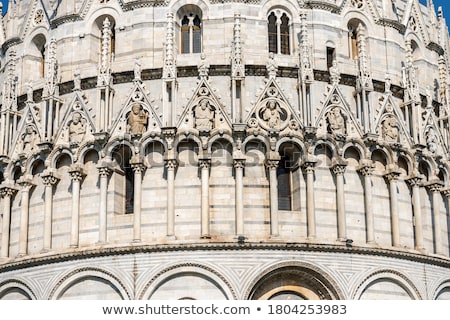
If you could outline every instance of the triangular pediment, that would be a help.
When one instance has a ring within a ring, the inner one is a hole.
[[[375,133],[385,142],[394,144],[399,143],[403,145],[411,147],[413,143],[403,118],[403,114],[402,112],[390,93],[384,95],[380,100],[380,104],[374,123]]]
[[[442,135],[438,125],[438,120],[432,108],[428,108],[424,114],[424,118],[422,132],[422,136],[424,144],[426,147],[426,151],[432,156],[443,156],[445,159],[447,154],[446,149],[445,140]]]
[[[281,136],[290,136],[294,135],[301,136],[301,129],[303,125],[299,117],[275,79],[269,79],[259,96],[253,107],[248,114],[245,122],[247,125],[247,132],[250,134],[256,134],[261,133],[266,134],[269,132],[277,132]]]
[[[337,136],[347,136],[356,138],[360,138],[364,135],[362,129],[358,121],[351,110],[350,104],[346,100],[337,83],[327,87],[327,91],[325,94],[325,99],[321,102],[322,108],[318,110],[315,125],[318,129],[317,134],[324,134],[328,133]]]
[[[10,158],[13,159],[24,158],[28,158],[32,154],[39,152],[38,144],[44,140],[44,134],[41,127],[40,123],[39,112],[36,108],[37,106],[33,103],[28,103],[25,108],[21,119],[19,123],[17,128],[17,132],[13,139],[12,148],[10,152]]]
[[[83,142],[92,140],[95,129],[95,125],[92,119],[90,109],[88,108],[86,98],[81,91],[76,91],[74,96],[65,113],[58,130],[55,139],[55,145],[71,146],[72,147],[81,145]]]
[[[130,134],[134,136],[138,135],[155,134],[160,134],[162,125],[160,118],[156,111],[158,109],[153,104],[149,97],[149,94],[146,89],[144,84],[140,81],[134,81],[134,83],[130,93],[123,107],[115,119],[110,130],[112,137],[117,136],[122,136],[126,134]]]
[[[33,29],[41,28],[45,28],[46,30],[50,29],[50,24],[48,15],[47,11],[43,6],[41,0],[32,0],[28,9],[25,18],[24,22],[21,27],[20,36],[23,40],[29,33],[31,33]]]
[[[373,0],[344,0],[341,7],[348,11],[354,10],[367,12],[371,15],[373,20],[376,21],[380,20],[380,15],[376,5]]]
[[[193,94],[179,118],[177,125],[179,133],[191,132],[197,134],[201,131],[209,131],[210,135],[215,135],[217,132],[222,133],[227,132],[231,133],[231,121],[222,104],[207,80],[201,78]]]
[[[422,14],[418,0],[412,0],[407,4],[402,23],[405,25],[407,31],[415,33],[416,35],[420,37],[424,44],[430,43],[430,37],[428,31],[423,14]]]

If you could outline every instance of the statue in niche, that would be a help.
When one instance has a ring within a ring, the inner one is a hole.
[[[195,108],[194,110],[195,126],[198,130],[211,130],[213,127],[214,112],[209,102],[209,100],[203,98]]]
[[[69,128],[69,138],[70,142],[76,143],[80,143],[83,139],[86,132],[86,121],[79,112],[75,112],[72,116],[72,120],[70,121]]]
[[[345,120],[343,116],[339,107],[335,107],[328,113],[328,117],[327,117],[329,128],[331,132],[332,133],[336,135],[345,135],[346,133]]]
[[[22,136],[22,151],[26,153],[31,151],[35,148],[37,141],[38,137],[37,132],[34,126],[30,125],[28,125],[25,130],[25,132]]]
[[[134,103],[131,108],[131,111],[128,118],[128,132],[132,134],[133,135],[138,135],[143,134],[147,130],[148,114],[142,107],[139,103]]]
[[[281,117],[282,111],[280,107],[278,102],[275,100],[269,100],[263,108],[262,111],[262,118],[267,124],[269,128],[275,128],[281,125]]]
[[[383,121],[382,126],[382,135],[383,139],[387,142],[398,142],[399,134],[399,126],[397,121],[394,116],[389,116]]]
[[[426,138],[426,143],[428,150],[432,153],[436,153],[437,149],[437,137],[436,133],[434,129],[430,127],[427,131]]]

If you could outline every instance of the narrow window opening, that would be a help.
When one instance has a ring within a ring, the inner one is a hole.
[[[277,40],[277,18],[274,13],[275,12],[271,12],[268,18],[268,38],[269,52],[277,53],[277,49],[278,45]]]

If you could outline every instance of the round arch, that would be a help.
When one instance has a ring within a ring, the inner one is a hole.
[[[332,300],[345,298],[336,281],[323,270],[315,265],[294,261],[286,261],[286,262],[274,264],[262,272],[249,285],[245,292],[244,298],[249,300],[270,299],[285,292],[292,292],[304,298],[311,299],[323,299]]]
[[[184,278],[184,280],[189,279],[183,277],[189,277],[192,281],[193,284],[197,278],[202,279],[204,284],[209,284],[210,291],[219,290],[215,294],[219,295],[219,291],[225,300],[237,299],[236,292],[229,280],[225,278],[222,274],[217,271],[217,268],[208,265],[192,262],[188,262],[186,263],[177,263],[167,266],[156,271],[139,294],[136,296],[140,299],[150,299],[155,296],[157,291],[170,281],[178,281]],[[179,299],[186,299],[185,292],[180,292],[180,296]],[[188,297],[191,299],[195,299],[195,297]]]
[[[383,269],[371,273],[363,280],[352,295],[352,299],[356,300],[360,300],[363,296],[363,295],[367,290],[371,286],[377,283],[385,281],[387,283],[395,284],[397,286],[403,289],[406,294],[413,300],[421,300],[422,297],[419,291],[412,281],[405,275],[395,270]]]
[[[127,300],[131,299],[131,296],[124,284],[120,279],[111,272],[100,268],[90,267],[84,268],[78,268],[66,273],[52,290],[49,295],[48,300],[57,300],[61,298],[65,292],[71,288],[75,285],[79,284],[86,280],[99,281],[107,286],[108,286],[118,294],[122,300]]]
[[[1,283],[0,284],[0,300],[4,300],[2,299],[8,294],[12,293],[20,295],[29,300],[36,300],[37,298],[36,294],[33,291],[29,285],[22,281],[17,279],[10,279]],[[16,298],[13,299],[17,299],[17,296]]]

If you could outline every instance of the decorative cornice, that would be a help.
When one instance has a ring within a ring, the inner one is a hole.
[[[277,251],[316,252],[331,253],[354,254],[368,256],[377,256],[400,259],[413,262],[429,264],[450,269],[450,259],[440,256],[432,256],[420,253],[416,251],[399,248],[394,249],[366,247],[353,245],[351,248],[344,244],[340,245],[315,243],[309,242],[287,243],[245,242],[243,245],[236,242],[221,242],[217,243],[195,243],[185,244],[131,245],[108,247],[104,247],[82,250],[78,249],[74,250],[55,251],[17,258],[7,261],[0,265],[0,273],[32,267],[69,261],[86,259],[109,256],[119,256],[131,254],[154,253],[185,251],[252,251],[256,250]]]
[[[52,28],[56,28],[61,25],[67,23],[69,23],[83,20],[81,16],[79,14],[75,13],[71,14],[70,14],[55,18],[56,19],[51,20],[51,26]]]

